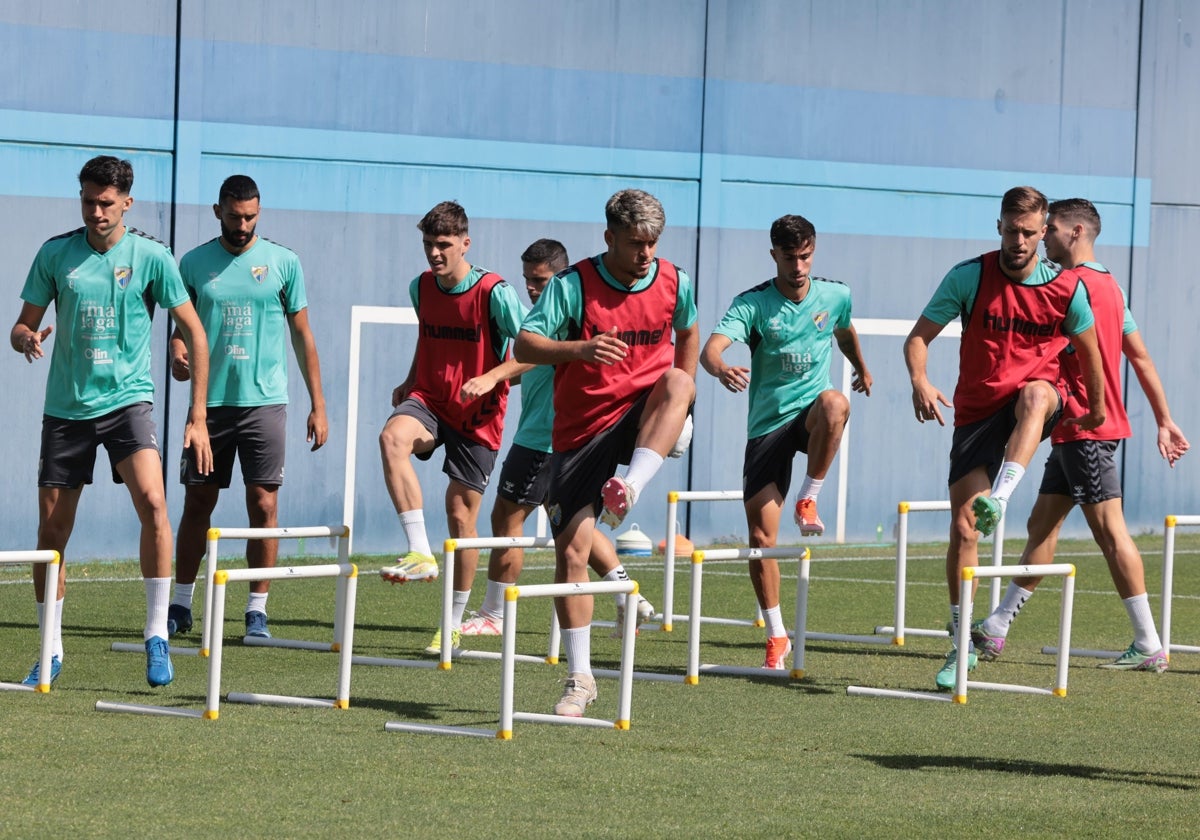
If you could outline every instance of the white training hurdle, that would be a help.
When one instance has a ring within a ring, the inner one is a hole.
[[[892,645],[903,646],[906,635],[921,637],[948,638],[950,632],[941,628],[915,628],[906,626],[907,559],[908,541],[908,518],[910,513],[950,511],[951,507],[949,500],[925,500],[921,501],[902,501],[898,504],[896,571],[896,589],[893,625],[875,626],[875,634],[890,635]],[[1000,520],[992,538],[992,567],[1000,567],[1003,561],[1004,521]],[[993,577],[990,596],[990,611],[995,609],[1000,601],[1001,593],[1000,578]]]
[[[45,592],[40,633],[41,639],[39,659],[39,683],[35,686],[29,686],[19,683],[0,682],[0,690],[23,691],[34,691],[38,693],[48,693],[51,688],[52,663],[54,642],[53,638],[56,619],[58,583],[61,567],[61,558],[59,552],[54,550],[17,550],[13,551],[0,551],[0,565],[45,564]]]
[[[630,729],[634,655],[637,625],[638,583],[632,580],[628,581],[546,584],[508,587],[505,592],[501,661],[500,719],[498,730],[399,721],[385,723],[385,731],[478,737],[493,737],[503,740],[512,740],[514,721],[625,730]],[[618,712],[614,720],[585,717],[571,717],[514,711],[513,688],[515,679],[517,606],[519,598],[544,597],[570,597],[601,594],[623,593],[632,598],[625,612],[618,690]]]
[[[205,590],[205,600],[201,623],[201,644],[199,648],[170,645],[170,655],[189,655],[210,656],[212,623],[208,620],[213,608],[213,589],[211,583],[218,568],[218,543],[223,539],[261,540],[266,539],[297,539],[327,537],[336,542],[338,563],[345,564],[349,563],[349,528],[345,525],[264,528],[250,528],[246,527],[228,528],[213,527],[208,530],[204,578],[208,583]],[[341,618],[335,607],[333,634],[335,641],[330,643],[273,638],[245,637],[243,643],[250,646],[293,648],[336,652]],[[113,651],[144,653],[144,646],[132,643],[116,642],[111,645]],[[335,604],[341,603],[340,588],[344,583],[339,579],[339,592],[335,597]]]
[[[1174,555],[1175,551],[1175,529],[1179,526],[1200,526],[1200,515],[1168,515],[1165,519],[1163,566],[1163,590],[1161,612],[1161,641],[1169,660],[1171,652],[1200,653],[1200,646],[1175,644],[1171,644]]]
[[[1037,695],[1066,696],[1076,568],[1071,564],[1034,565],[1024,565],[1001,567],[969,567],[962,570],[959,604],[962,609],[955,644],[959,651],[968,650],[970,643],[970,627],[972,619],[972,595],[976,578],[987,577],[994,578],[1007,577],[1058,576],[1064,578],[1060,617],[1058,654],[1056,662],[1055,684],[1051,689],[1015,684],[968,680],[969,665],[967,656],[958,657],[955,687],[952,694],[876,688],[863,686],[847,686],[847,694],[853,696],[869,696],[904,699],[917,699],[966,704],[968,688]]]
[[[674,621],[690,622],[690,615],[674,615],[675,550],[678,525],[678,504],[703,501],[739,501],[743,499],[743,490],[685,491],[673,490],[667,493],[667,531],[664,548],[664,590],[661,628],[663,632],[672,632]],[[761,611],[756,605],[755,617],[751,620],[700,616],[699,621],[716,624],[760,627],[764,626]]]
[[[349,697],[357,581],[357,566],[349,563],[250,569],[217,570],[210,585],[213,591],[210,619],[215,632],[211,635],[206,703],[204,711],[182,708],[98,701],[96,711],[120,712],[217,720],[219,715],[223,642],[223,633],[219,632],[224,620],[226,584],[231,581],[284,580],[336,577],[338,597],[337,613],[341,618],[332,649],[339,653],[338,677],[335,698],[330,700],[284,695],[245,693],[230,693],[227,698],[230,702],[344,709],[349,707]]]
[[[454,575],[457,552],[471,549],[516,548],[554,548],[553,538],[545,537],[493,537],[485,538],[445,539],[443,550],[441,633],[441,645],[438,667],[443,670],[451,670],[453,650],[451,621],[453,605]],[[556,664],[558,660],[559,638],[559,629],[557,621],[552,619],[548,653],[543,657],[513,653],[514,658],[519,661]],[[489,651],[473,651],[463,648],[456,656],[461,659],[500,659],[503,654]]]
[[[704,664],[700,664],[700,633],[702,621],[689,621],[688,648],[688,664],[684,683],[690,685],[697,685],[700,673],[801,679],[804,675],[804,667],[810,551],[807,547],[695,550],[692,555],[692,576],[690,600],[690,616],[701,616],[703,563],[707,560],[792,559],[799,560],[799,568],[795,612],[792,670],[766,670],[760,667],[750,667]]]

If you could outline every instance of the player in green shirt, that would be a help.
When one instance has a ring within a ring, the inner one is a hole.
[[[57,326],[46,386],[38,483],[38,549],[65,552],[84,485],[92,482],[96,450],[102,443],[109,455],[114,481],[127,485],[141,525],[139,552],[148,606],[144,635],[147,657],[147,680],[151,686],[167,685],[174,679],[167,640],[167,617],[173,544],[152,411],[154,389],[151,373],[151,315],[155,303],[168,309],[193,354],[195,373],[184,446],[193,450],[200,471],[211,471],[212,459],[205,422],[208,355],[204,330],[185,291],[170,251],[161,242],[125,225],[124,216],[132,205],[132,164],[107,155],[89,159],[79,174],[83,228],[50,239],[38,251],[22,292],[23,308],[10,334],[10,345],[30,362],[44,356],[43,343]],[[61,617],[65,586],[65,563],[58,579],[54,654],[49,681],[36,664],[24,682],[31,685],[53,683],[62,666]],[[44,575],[34,571],[39,622],[44,621]],[[39,329],[51,302],[55,306],[56,324]]]
[[[207,532],[221,490],[230,487],[235,454],[241,465],[249,526],[255,528],[278,528],[278,493],[284,477],[288,391],[287,346],[290,340],[310,398],[306,437],[314,452],[327,442],[328,428],[318,352],[309,322],[303,273],[297,254],[256,234],[261,197],[256,183],[246,175],[232,175],[223,182],[214,210],[222,235],[188,252],[179,263],[184,283],[204,325],[212,359],[208,387],[208,427],[216,467],[210,475],[200,474],[190,453],[185,450],[180,467],[180,482],[186,486],[183,511],[178,530],[176,585],[168,617],[170,634],[192,629],[191,603],[196,576],[207,545]],[[245,614],[246,635],[269,638],[266,609],[269,581],[252,581]],[[274,568],[279,548],[276,539],[247,542],[247,563],[250,568]],[[171,341],[173,377],[185,382],[190,376],[188,351],[177,330]]]
[[[804,536],[822,535],[824,527],[815,509],[818,494],[838,449],[850,409],[848,398],[832,387],[830,372],[832,337],[855,371],[851,388],[869,396],[872,383],[851,318],[851,298],[848,286],[810,275],[817,235],[812,224],[802,216],[786,215],[772,223],[770,253],[778,269],[775,277],[736,296],[701,353],[701,365],[734,393],[749,389],[748,431],[743,478],[744,503],[751,547],[775,547],[782,511],[790,485],[792,460],[797,452],[807,453],[807,470],[796,500],[794,518]],[[750,576],[767,625],[766,669],[783,669],[791,645],[783,623],[779,602],[780,576],[777,560],[750,560]],[[721,354],[736,341],[746,342],[751,352],[751,368],[727,365]]]

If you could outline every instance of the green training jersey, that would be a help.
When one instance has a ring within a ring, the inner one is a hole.
[[[553,395],[554,365],[540,365],[521,375],[521,413],[517,430],[514,437],[513,443],[535,451],[552,452],[551,440],[554,416]]]
[[[303,274],[298,256],[292,250],[260,237],[241,255],[230,254],[216,238],[186,253],[180,263],[181,275],[208,337],[210,352],[208,406],[258,406],[288,403],[288,347],[290,334],[287,316],[307,308]]]
[[[848,287],[838,282],[812,276],[809,290],[802,301],[794,302],[779,292],[773,278],[736,296],[713,332],[747,344],[751,352],[751,369],[749,391],[748,438],[757,438],[784,425],[815,401],[820,393],[831,388],[830,367],[834,331],[848,329],[851,324],[851,295]]]
[[[56,321],[44,405],[46,415],[67,420],[90,420],[135,403],[153,401],[154,386],[151,374],[151,341],[153,305],[171,309],[189,301],[172,254],[164,244],[130,227],[118,242],[104,254],[95,251],[87,241],[85,228],[80,229],[52,238],[41,246],[28,273],[20,298],[36,307],[55,305]]]

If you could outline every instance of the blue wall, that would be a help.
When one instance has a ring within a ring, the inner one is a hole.
[[[260,232],[299,251],[303,261],[330,411],[331,443],[315,455],[303,443],[307,396],[293,364],[288,480],[280,500],[284,524],[333,523],[342,519],[351,305],[407,305],[406,282],[425,265],[414,223],[436,201],[457,198],[472,216],[472,261],[517,279],[523,247],[541,235],[560,238],[576,258],[602,250],[603,202],[615,189],[639,185],[662,198],[670,224],[659,251],[694,274],[705,337],[735,293],[771,275],[766,228],[781,213],[803,212],[820,230],[816,272],[851,285],[858,319],[913,319],[950,265],[993,247],[999,195],[1017,183],[1032,183],[1052,197],[1090,196],[1105,216],[1100,256],[1127,285],[1131,305],[1164,377],[1177,421],[1192,433],[1200,396],[1188,387],[1194,332],[1186,248],[1200,221],[1200,178],[1186,141],[1200,134],[1200,62],[1192,45],[1200,10],[1194,3],[1123,0],[1016,1],[992,7],[939,0],[655,0],[581,0],[566,5],[524,0],[446,0],[438,4],[365,0],[344,7],[308,0],[183,0],[178,6],[158,0],[116,0],[101,10],[76,0],[0,1],[0,69],[11,82],[0,88],[0,193],[19,209],[6,226],[13,317],[26,268],[42,240],[79,225],[74,172],[94,153],[130,156],[137,172],[130,223],[171,242],[179,255],[217,232],[209,208],[221,179],[237,171],[253,175],[265,196]],[[899,499],[944,498],[950,431],[915,424],[898,337],[863,336],[864,352],[877,384],[871,398],[854,397],[848,461],[846,538],[874,540],[877,524],[889,533]],[[403,542],[382,482],[375,439],[412,357],[412,328],[373,326],[364,330],[355,491],[355,549],[395,551]],[[670,462],[633,516],[656,540],[662,536],[668,489],[739,487],[746,405],[700,373],[695,442],[687,462]],[[45,367],[13,358],[0,368],[0,386],[29,405],[0,441],[7,466],[7,548],[30,547],[36,534],[33,489]],[[1124,450],[1127,514],[1135,530],[1160,528],[1164,514],[1200,510],[1189,461],[1169,472],[1154,451],[1155,424],[1135,384],[1129,398],[1135,438]],[[71,557],[131,556],[137,531],[123,491],[103,478],[85,494]],[[694,508],[689,533],[698,542],[746,531],[738,504],[709,504]],[[173,476],[187,392],[160,375],[160,423]],[[421,474],[432,538],[445,536],[439,457]],[[932,347],[932,379],[949,394],[956,376],[956,341],[943,337]],[[1040,474],[1040,454],[1012,509],[1009,534],[1019,536]],[[237,487],[218,507],[217,523],[245,522]],[[821,500],[827,523],[840,489],[836,463]],[[934,515],[911,526],[918,536],[940,537],[947,523]],[[168,483],[173,520],[183,495]]]

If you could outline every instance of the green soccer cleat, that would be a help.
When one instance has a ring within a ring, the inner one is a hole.
[[[948,655],[944,664],[936,676],[936,686],[942,690],[953,690],[956,682],[958,662],[958,652],[957,648],[952,648]],[[969,651],[967,661],[968,671],[973,671],[977,664],[977,654],[973,651]]]
[[[1001,500],[996,500],[986,496],[979,496],[973,501],[972,508],[976,518],[976,529],[986,536],[991,535],[1004,516],[1005,508],[1005,502]]]
[[[1138,650],[1135,644],[1131,644],[1127,650],[1114,661],[1102,664],[1098,667],[1111,670],[1149,671],[1159,673],[1166,671],[1168,667],[1168,661],[1165,651],[1161,649],[1153,653],[1147,654]]]

